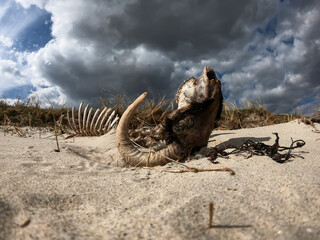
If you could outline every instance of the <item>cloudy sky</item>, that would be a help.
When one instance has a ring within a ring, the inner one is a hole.
[[[0,98],[13,99],[35,96],[43,100],[45,96],[58,103],[78,104],[82,99],[88,102],[96,101],[100,97],[112,98],[118,93],[133,97],[145,91],[149,92],[151,96],[173,98],[178,87],[183,81],[192,76],[199,77],[205,65],[214,68],[223,84],[223,92],[225,99],[236,102],[240,104],[247,101],[259,101],[271,111],[290,113],[300,108],[304,113],[312,112],[320,103],[320,0],[223,0],[64,0],[0,0]]]

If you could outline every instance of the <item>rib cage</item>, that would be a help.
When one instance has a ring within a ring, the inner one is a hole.
[[[115,112],[110,108],[104,107],[101,109],[94,110],[92,107],[89,110],[89,105],[88,103],[82,112],[82,109],[84,102],[81,102],[79,108],[78,113],[78,117],[76,120],[75,113],[75,107],[72,108],[71,113],[71,117],[70,119],[69,109],[67,112],[67,119],[69,126],[77,135],[82,136],[98,136],[103,135],[110,131],[117,123],[119,119]]]

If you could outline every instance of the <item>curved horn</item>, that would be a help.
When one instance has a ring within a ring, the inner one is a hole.
[[[148,166],[164,165],[170,161],[169,159],[177,160],[181,159],[184,155],[179,145],[175,143],[172,143],[162,150],[149,152],[147,151],[142,151],[137,147],[132,144],[129,138],[129,133],[128,133],[130,121],[133,117],[134,113],[143,100],[147,94],[147,92],[145,92],[136,99],[126,110],[123,114],[118,124],[116,132],[116,142],[118,150],[124,161],[130,165],[135,166],[146,166],[148,161]]]

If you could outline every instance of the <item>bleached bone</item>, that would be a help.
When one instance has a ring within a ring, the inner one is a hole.
[[[89,104],[87,104],[84,110],[83,119],[83,127],[82,128],[86,136],[88,133],[86,127],[87,113],[89,106]]]
[[[86,125],[86,129],[87,135],[91,135],[89,125],[90,127],[90,122],[93,110],[93,108],[90,108],[87,119]]]
[[[78,119],[76,119],[75,107],[72,107],[72,113],[71,118],[68,110],[67,112],[67,119],[69,127],[74,131],[76,135],[83,136],[98,136],[103,135],[110,131],[116,124],[120,118],[115,114],[114,110],[110,116],[112,109],[105,107],[102,109],[93,110],[92,106],[89,110],[89,105],[88,103],[82,112],[82,109],[84,102],[81,102],[78,111],[77,116],[78,114]]]
[[[118,122],[119,118],[117,115],[116,117],[112,122],[108,128],[107,132],[110,131],[113,126]]]
[[[114,117],[115,113],[115,112],[114,110],[108,119],[104,127],[103,132],[105,132],[105,133],[109,131],[108,128],[109,123],[111,122]]]
[[[107,109],[105,106],[104,108],[101,112],[96,121],[94,127],[94,132],[97,136],[98,134],[97,129],[98,127],[98,123],[99,125],[100,120],[103,116],[105,113]]]
[[[82,101],[80,104],[78,112],[78,121],[79,131],[82,135],[83,133],[81,125],[81,121],[82,123],[81,119],[81,115],[82,107],[84,102]]]
[[[72,123],[71,122],[69,113],[69,109],[67,112],[67,116],[68,124],[71,128],[72,130],[76,132],[76,131]]]
[[[100,123],[98,131],[100,134],[102,129],[103,124],[106,120],[112,110],[112,109],[109,108],[105,113]]]
[[[100,109],[97,109],[93,117],[90,127],[90,132],[94,135],[95,135],[94,130],[93,131],[94,124],[97,118],[98,114],[100,111]]]
[[[75,107],[72,107],[72,122],[74,130],[76,133],[80,133],[79,132],[77,128],[77,126],[75,120]]]

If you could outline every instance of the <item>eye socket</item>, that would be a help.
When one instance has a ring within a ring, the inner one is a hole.
[[[217,78],[214,71],[210,70],[212,71],[209,71],[207,72],[207,76],[209,80],[216,79],[217,79]]]

